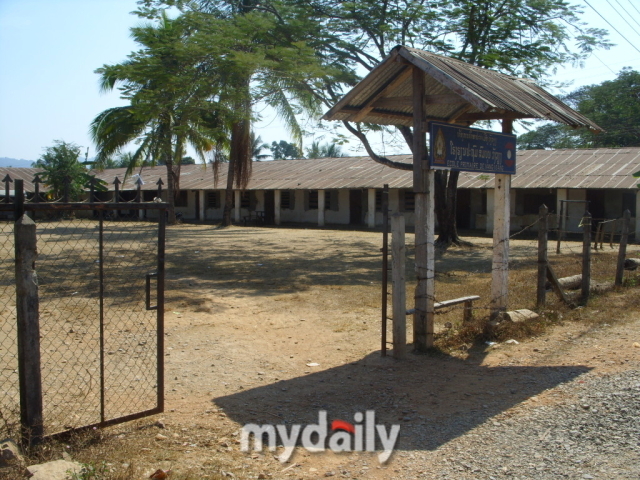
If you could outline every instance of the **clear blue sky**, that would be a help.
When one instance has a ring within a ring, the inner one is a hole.
[[[52,145],[53,140],[60,139],[90,148],[89,156],[94,156],[95,149],[88,135],[90,121],[104,109],[122,104],[117,94],[101,95],[94,70],[102,65],[121,62],[136,46],[129,36],[129,28],[140,23],[141,19],[129,13],[136,8],[136,0],[0,0],[0,157],[35,160],[41,155],[44,147]],[[610,30],[612,41],[619,45],[610,51],[602,51],[588,61],[583,70],[559,69],[555,79],[565,81],[574,80],[574,86],[597,83],[615,78],[615,74],[626,65],[640,70],[640,53],[615,32],[581,0],[576,0],[588,14],[585,18],[591,25]],[[640,49],[640,0],[587,0],[629,40]],[[289,139],[279,123],[266,111],[265,118],[254,128],[264,141]],[[362,155],[357,141],[353,140],[347,149]],[[612,9],[612,5],[626,16],[629,25]],[[388,143],[384,154],[396,153]]]

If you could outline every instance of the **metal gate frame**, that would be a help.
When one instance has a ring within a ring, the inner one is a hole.
[[[16,225],[26,212],[59,212],[83,210],[97,211],[99,224],[99,277],[100,367],[100,422],[69,429],[44,436],[41,369],[40,360],[39,315],[24,315],[24,308],[17,307],[18,353],[18,374],[19,378],[21,438],[23,445],[29,446],[37,444],[44,439],[65,436],[75,432],[122,423],[163,412],[164,408],[164,304],[165,268],[166,214],[169,207],[168,203],[140,202],[138,194],[136,202],[66,202],[46,203],[37,201],[38,196],[36,191],[36,202],[24,203],[23,180],[15,180],[15,200],[13,204],[8,203],[8,195],[4,203],[0,203],[0,211],[13,211]],[[146,310],[156,310],[156,363],[157,369],[156,404],[154,408],[115,418],[105,418],[105,400],[104,295],[104,242],[104,222],[105,212],[114,210],[158,210],[158,243],[156,272],[147,272],[145,282],[145,302]],[[157,280],[156,292],[157,298],[156,306],[151,305],[151,280],[154,276]],[[19,268],[18,242],[16,242],[16,276]],[[17,291],[16,306],[21,301]]]

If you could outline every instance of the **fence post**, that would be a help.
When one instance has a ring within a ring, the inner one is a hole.
[[[20,179],[15,180],[14,193],[14,221],[16,221],[22,217],[24,213],[24,181]]]
[[[541,307],[545,305],[546,301],[546,286],[547,274],[548,252],[548,247],[547,243],[548,239],[548,209],[544,204],[540,206],[539,213],[538,240],[538,264],[537,299],[537,307]]]
[[[563,216],[564,207],[564,203],[562,200],[560,203],[560,210],[559,214],[557,218],[557,239],[556,254],[560,254],[562,236]]]
[[[612,228],[610,234],[610,239],[609,237],[610,243],[610,248],[613,248],[613,243],[615,232],[617,228],[617,220],[616,218],[613,222]]]
[[[628,237],[630,222],[630,212],[627,208],[623,215],[622,229],[618,255],[616,274],[615,281],[615,285],[622,285],[624,269],[624,263],[626,256],[626,250],[628,241]]]
[[[388,184],[385,184],[383,189],[381,206],[383,217],[383,235],[382,258],[382,301],[381,314],[382,318],[381,331],[381,356],[386,356],[387,342],[387,323],[388,309],[387,305],[388,301],[388,242],[389,220],[389,214],[388,199],[389,189]]]
[[[595,251],[599,250],[598,249],[598,243],[603,226],[603,222],[601,220],[598,224],[595,235],[594,248]]]
[[[40,362],[39,304],[37,275],[35,269],[35,262],[37,255],[36,224],[26,215],[22,215],[15,223],[15,265],[17,328],[18,342],[18,367],[20,394],[21,435],[23,445],[30,446],[40,443],[43,434],[42,394]]]
[[[583,222],[583,251],[582,274],[582,301],[585,305],[589,299],[590,287],[590,283],[591,271],[590,267],[591,259],[591,214],[587,211],[584,215],[582,222]]]
[[[392,298],[393,320],[393,357],[399,359],[404,358],[406,351],[406,294],[405,271],[406,266],[405,253],[405,220],[403,215],[396,213],[391,218],[392,240],[392,277],[393,287]]]

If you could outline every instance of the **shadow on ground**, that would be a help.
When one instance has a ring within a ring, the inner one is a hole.
[[[328,422],[338,419],[354,422],[354,413],[375,410],[377,424],[400,424],[401,428],[396,450],[433,450],[459,436],[464,434],[493,417],[548,389],[573,380],[589,371],[587,366],[507,366],[489,367],[481,365],[482,357],[481,346],[477,346],[478,351],[470,356],[471,360],[463,360],[443,355],[426,356],[410,355],[403,361],[396,361],[389,357],[381,358],[379,352],[372,353],[358,361],[294,378],[216,398],[212,401],[233,420],[242,425],[249,423],[266,424],[298,424],[305,425],[318,422],[318,410],[326,410]]]

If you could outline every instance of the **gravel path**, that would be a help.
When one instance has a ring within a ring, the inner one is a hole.
[[[553,393],[564,398],[554,404],[526,408],[522,406],[513,411],[497,416],[433,452],[398,452],[398,457],[411,462],[402,461],[404,468],[395,472],[396,478],[481,479],[636,479],[640,477],[640,367],[634,365],[634,369],[613,375],[596,376],[591,374],[584,375],[574,382],[557,387]]]

